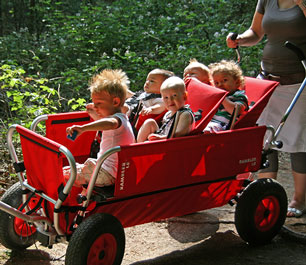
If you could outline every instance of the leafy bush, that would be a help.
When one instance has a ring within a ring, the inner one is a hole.
[[[51,111],[68,111],[83,108],[84,103],[89,100],[89,94],[87,89],[89,77],[105,68],[121,68],[127,73],[131,81],[131,89],[135,91],[141,89],[148,72],[156,67],[168,69],[173,71],[180,77],[190,58],[195,58],[206,64],[223,59],[237,59],[234,51],[226,47],[225,38],[229,32],[242,32],[250,25],[256,1],[200,0],[149,0],[139,1],[135,0],[127,1],[120,0],[114,1],[81,1],[71,0],[62,2],[58,1],[44,0],[31,7],[26,8],[27,12],[22,16],[35,15],[35,27],[30,24],[29,20],[22,28],[0,37],[0,60],[4,88],[1,89],[1,101],[8,100],[5,106],[3,120],[10,120],[14,117],[24,121],[29,120],[36,114]],[[242,58],[241,66],[244,71],[245,75],[254,76],[259,65],[259,59],[262,45],[250,48],[241,48]],[[31,78],[31,82],[24,81],[25,72]],[[244,10],[251,10],[247,14]],[[4,77],[4,73],[11,76]]]
[[[48,80],[43,78],[35,79],[32,77],[25,77],[26,72],[21,68],[11,65],[5,64],[0,67],[0,102],[3,107],[0,112],[2,119],[9,123],[12,122],[17,122],[21,124],[29,123],[37,116],[48,113],[56,112],[60,106],[60,100],[58,97],[58,92],[54,89],[47,86]]]

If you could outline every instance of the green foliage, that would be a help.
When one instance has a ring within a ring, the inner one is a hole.
[[[195,58],[206,64],[223,59],[236,59],[236,53],[226,47],[225,38],[229,32],[242,32],[248,28],[251,22],[256,3],[256,1],[202,0],[155,0],[83,1],[71,0],[67,1],[44,0],[36,1],[34,6],[25,7],[24,20],[20,27],[14,27],[13,18],[7,28],[9,32],[0,37],[0,49],[1,81],[0,100],[4,103],[3,120],[19,119],[23,121],[30,121],[35,115],[55,111],[59,112],[83,109],[85,102],[89,101],[88,82],[92,75],[106,68],[121,68],[127,73],[131,81],[131,89],[135,91],[141,89],[148,72],[156,67],[170,70],[181,76],[190,58]],[[262,44],[251,48],[241,48],[242,60],[241,66],[245,75],[254,76],[259,65],[259,60]],[[12,2],[8,1],[12,17],[18,18]],[[25,73],[32,79],[29,83],[24,79]]]
[[[25,77],[26,72],[22,68],[11,65],[5,64],[0,67],[0,102],[3,107],[0,112],[2,118],[9,123],[16,122],[29,126],[29,123],[37,116],[48,113],[56,112],[60,106],[60,101],[58,97],[58,92],[54,89],[47,86],[48,80],[43,78],[35,79],[31,77]]]

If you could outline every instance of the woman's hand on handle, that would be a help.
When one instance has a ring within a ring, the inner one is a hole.
[[[263,38],[264,34],[262,27],[262,22],[263,14],[261,14],[257,12],[255,12],[253,17],[253,21],[252,22],[251,27],[241,34],[237,35],[236,39],[232,38],[234,33],[229,33],[226,39],[227,45],[230,48],[237,48],[237,46],[251,46],[255,45]]]
[[[237,48],[239,45],[239,40],[238,37],[240,36],[235,33],[232,33],[232,32],[228,34],[226,38],[227,46],[230,48]]]

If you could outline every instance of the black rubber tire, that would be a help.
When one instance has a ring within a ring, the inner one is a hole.
[[[117,265],[121,264],[123,258],[125,247],[125,236],[123,227],[117,218],[109,214],[103,213],[99,213],[91,216],[86,219],[81,223],[73,234],[69,242],[66,254],[65,264],[68,265],[102,264],[109,265]]]
[[[272,179],[259,179],[250,183],[243,191],[237,202],[235,214],[235,224],[238,233],[242,239],[252,245],[260,245],[268,243],[277,235],[285,222],[287,210],[287,196],[283,187],[276,181]]]
[[[16,219],[16,217],[9,214],[3,211],[0,211],[0,243],[7,248],[13,250],[22,250],[27,248],[35,243],[37,233],[35,228],[33,225],[29,225],[21,219]],[[17,209],[22,205],[22,194],[21,183],[17,182],[8,189],[2,196],[1,201]],[[25,234],[21,235],[17,233],[14,225],[17,220],[20,225],[22,230]]]

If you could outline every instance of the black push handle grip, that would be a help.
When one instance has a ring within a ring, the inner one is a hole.
[[[234,40],[233,41],[237,39],[238,35],[237,33],[233,33],[230,38],[232,39],[230,40]]]
[[[293,43],[289,41],[286,41],[285,44],[286,47],[294,52],[298,57],[300,61],[301,61],[305,60],[305,56],[301,49],[298,47]]]

